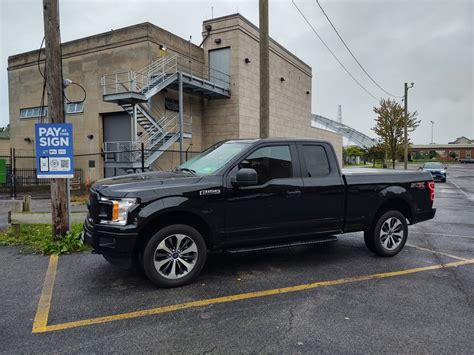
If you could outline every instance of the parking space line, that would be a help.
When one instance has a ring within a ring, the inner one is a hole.
[[[160,314],[212,305],[252,299],[269,296],[303,291],[322,287],[339,285],[371,280],[387,278],[441,269],[461,266],[463,265],[474,264],[474,259],[460,261],[444,264],[440,264],[396,271],[331,280],[314,282],[293,286],[225,296],[188,302],[166,306],[136,311],[69,322],[59,324],[47,325],[52,293],[57,265],[57,259],[51,258],[46,277],[32,332],[39,333],[62,330],[111,322],[115,321]]]
[[[472,200],[473,198],[467,193],[456,183],[452,180],[450,182],[463,194],[467,197],[468,200]]]
[[[424,232],[410,231],[410,234],[416,234],[429,235],[433,235],[449,237],[459,238],[463,238],[474,239],[474,236],[470,236],[453,234],[438,233],[432,232]]]
[[[50,258],[41,294],[33,324],[33,333],[43,332],[47,327],[48,320],[51,303],[54,284],[56,275],[58,260],[58,256],[52,255]]]
[[[412,244],[406,243],[406,246],[410,247],[423,251],[431,252],[432,253],[446,256],[454,259],[461,260],[468,260],[468,259],[456,256],[446,253],[418,246]]]

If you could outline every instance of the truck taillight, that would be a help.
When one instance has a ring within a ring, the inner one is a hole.
[[[434,201],[435,195],[435,185],[434,181],[431,181],[427,182],[427,185],[430,192],[430,200],[433,201]]]

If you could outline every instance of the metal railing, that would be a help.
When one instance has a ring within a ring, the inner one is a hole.
[[[145,130],[137,141],[127,141],[105,142],[104,145],[104,161],[111,163],[132,163],[139,162],[144,158],[145,160],[149,158],[153,152],[159,151],[170,139],[178,140],[180,133],[180,124],[179,113],[170,117],[164,117],[157,123],[161,126],[161,131],[151,134]],[[192,116],[184,116],[183,125],[183,133],[192,133]],[[148,166],[152,162],[147,162]]]
[[[204,63],[194,60],[189,57],[174,54],[153,61],[147,66],[137,71],[124,71],[103,75],[101,79],[101,84],[103,88],[103,95],[116,94],[130,92],[135,92],[145,94],[150,90],[160,84],[179,71],[189,74],[191,78],[196,78],[210,82],[225,89],[230,89],[230,75],[205,65]]]

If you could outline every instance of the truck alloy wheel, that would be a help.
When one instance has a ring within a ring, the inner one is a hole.
[[[377,221],[367,238],[370,239],[370,245],[373,252],[381,256],[393,256],[399,253],[403,248],[406,242],[408,234],[408,228],[405,216],[398,211],[393,210],[384,213]]]
[[[192,271],[196,264],[198,257],[198,252],[197,247],[194,241],[186,235],[182,234],[175,234],[167,237],[160,242],[155,250],[154,259],[154,265],[157,272],[163,277],[171,279],[177,279],[185,276]]]
[[[143,256],[143,268],[148,278],[159,287],[176,287],[184,285],[193,281],[199,274],[204,264],[206,256],[206,246],[203,238],[197,230],[189,226],[176,224],[168,226],[163,228],[150,238],[144,249]]]

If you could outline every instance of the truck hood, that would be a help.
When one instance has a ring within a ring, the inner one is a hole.
[[[125,175],[99,180],[91,188],[101,195],[107,197],[119,198],[128,197],[137,197],[146,200],[156,198],[164,188],[168,188],[194,184],[199,182],[203,176],[196,176],[192,175],[188,172],[173,171],[165,172],[151,172]]]

